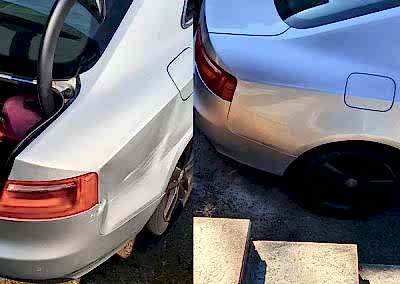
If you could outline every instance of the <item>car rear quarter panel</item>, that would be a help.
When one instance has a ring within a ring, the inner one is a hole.
[[[167,66],[184,50],[192,47],[192,29],[183,30],[180,25],[183,2],[178,0],[169,1],[157,0],[151,1],[135,0],[103,56],[93,68],[81,76],[82,86],[81,93],[68,109],[17,157],[10,175],[10,179],[27,180],[48,180],[65,178],[88,172],[99,172],[99,191],[101,203],[98,212],[103,214],[101,229],[103,234],[108,234],[158,200],[162,194],[178,159],[192,136],[192,97],[183,102],[179,91],[167,72]]]
[[[397,31],[400,27],[399,8],[398,8],[320,27],[302,30],[291,28],[281,35],[272,37],[214,34],[210,34],[211,44],[225,68],[239,79],[238,87],[229,111],[227,126],[233,133],[275,149],[288,155],[297,156],[314,147],[326,143],[347,140],[367,140],[388,144],[399,148],[400,135],[399,124],[398,88],[395,95],[395,102],[390,111],[382,112],[351,108],[344,103],[344,96],[347,79],[351,73],[366,73],[392,78],[398,87],[400,82],[399,68],[400,58],[397,54],[400,43]],[[355,94],[354,100],[368,101],[368,105],[381,109],[388,102],[378,100],[379,95],[366,87],[365,92]]]
[[[261,143],[288,155],[297,156],[316,146],[328,143],[349,140],[367,140],[391,145],[399,148],[400,134],[399,105],[395,104],[389,113],[369,111],[350,108],[345,105],[342,97],[326,93],[301,89],[260,84],[256,84],[252,82],[240,81],[237,91],[238,95],[231,107],[228,122],[228,128],[236,134]],[[381,101],[369,100],[377,106]]]

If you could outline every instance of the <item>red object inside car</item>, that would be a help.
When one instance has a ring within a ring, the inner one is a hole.
[[[18,95],[9,98],[5,101],[2,109],[3,125],[1,132],[4,132],[3,135],[11,139],[17,140],[19,141],[23,139],[28,131],[43,118],[40,113],[40,108],[36,97],[32,96],[22,95]]]

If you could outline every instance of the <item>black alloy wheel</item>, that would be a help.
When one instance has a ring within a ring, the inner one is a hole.
[[[292,180],[292,184],[300,195],[302,202],[312,209],[316,209],[320,212],[339,217],[345,217],[368,214],[375,212],[388,206],[395,200],[394,197],[399,188],[399,169],[398,164],[400,160],[395,160],[398,156],[388,151],[374,151],[377,149],[370,149],[354,146],[334,150],[323,153],[316,153],[308,157],[300,166],[296,177]]]

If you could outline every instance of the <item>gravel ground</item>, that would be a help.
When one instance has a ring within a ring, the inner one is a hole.
[[[217,153],[202,134],[196,131],[195,148],[196,157],[195,164],[195,188],[193,197],[195,216],[205,216],[252,219],[251,239],[256,240],[303,241],[358,244],[359,261],[363,263],[393,265],[400,265],[400,202],[398,207],[362,220],[341,220],[319,216],[301,208],[286,187],[284,179],[264,173],[240,164]]]

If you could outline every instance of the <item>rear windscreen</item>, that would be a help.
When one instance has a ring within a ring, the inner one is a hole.
[[[54,79],[65,79],[73,77],[89,69],[98,61],[126,13],[133,0],[107,0],[107,7],[106,20],[100,24],[96,18],[82,5],[77,1],[68,15],[59,39],[56,51],[53,75]],[[31,78],[37,78],[37,63],[41,41],[49,15],[56,0],[0,0],[0,73],[4,73],[14,75]]]
[[[357,17],[400,6],[400,0],[274,0],[278,12],[283,20],[289,25],[296,28],[309,28],[324,25]]]

